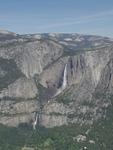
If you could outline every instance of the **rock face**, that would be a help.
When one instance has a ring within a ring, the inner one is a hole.
[[[38,90],[35,83],[33,79],[21,78],[20,78],[13,83],[9,85],[6,89],[2,90],[0,94],[0,98],[9,97],[14,98],[18,98],[22,99],[20,98],[28,99],[36,97],[37,93],[38,95]]]
[[[14,33],[10,32],[4,32],[0,31],[0,123],[4,124],[8,126],[17,126],[20,124],[27,123],[33,125],[37,118],[37,124],[42,125],[46,127],[51,127],[64,125],[64,124],[68,125],[69,123],[92,124],[94,120],[97,120],[102,117],[105,117],[105,110],[111,104],[104,96],[108,94],[113,94],[113,41],[108,38],[97,36],[88,36],[76,34],[45,34],[23,35],[18,35]]]

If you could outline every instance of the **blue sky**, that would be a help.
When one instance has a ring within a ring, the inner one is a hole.
[[[0,0],[0,29],[5,29],[18,33],[22,34],[25,33],[37,33],[42,32],[40,33],[55,32],[62,32],[67,33],[71,32],[76,33],[90,34],[94,34],[113,37],[113,0]]]

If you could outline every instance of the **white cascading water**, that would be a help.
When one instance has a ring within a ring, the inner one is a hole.
[[[67,84],[67,64],[66,64],[64,69],[63,76],[62,86],[60,87],[55,95],[56,97],[58,95],[66,88]]]
[[[64,70],[63,78],[62,87],[61,87],[63,91],[66,87],[67,85],[67,65],[66,63]]]
[[[35,131],[36,127],[38,118],[37,114],[35,120],[33,123],[33,128]]]

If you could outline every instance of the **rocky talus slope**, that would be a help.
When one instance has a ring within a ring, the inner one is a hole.
[[[40,126],[51,127],[65,125],[72,123],[88,124],[92,124],[94,120],[97,120],[101,118],[106,117],[106,110],[111,104],[107,97],[113,94],[113,40],[109,38],[98,36],[93,36],[74,34],[43,34],[21,35],[15,34],[11,32],[0,32],[0,123],[9,126],[17,126],[24,123],[35,126],[42,125]]]

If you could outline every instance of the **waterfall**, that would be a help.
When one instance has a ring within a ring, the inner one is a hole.
[[[64,70],[63,76],[63,80],[61,89],[64,90],[66,88],[67,84],[67,65],[66,63]]]
[[[33,123],[33,128],[35,131],[36,127],[38,118],[38,115],[36,113],[35,120]]]
[[[63,74],[63,78],[61,87],[60,87],[55,95],[56,97],[58,95],[66,88],[67,84],[67,65],[66,63]]]

